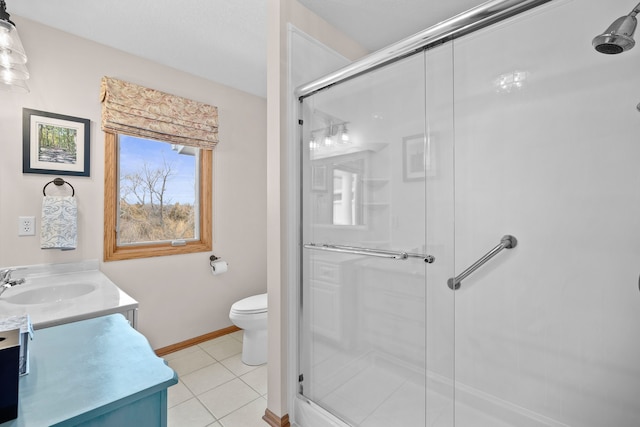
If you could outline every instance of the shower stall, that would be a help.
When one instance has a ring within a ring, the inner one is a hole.
[[[295,288],[296,382],[292,413],[299,426],[503,427],[514,426],[637,427],[640,423],[640,149],[640,49],[613,56],[599,54],[590,43],[595,35],[632,6],[626,0],[552,1],[492,1],[297,89],[296,128],[300,153],[300,196],[299,277]]]

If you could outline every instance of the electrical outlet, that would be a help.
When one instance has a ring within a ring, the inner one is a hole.
[[[35,235],[35,216],[20,216],[18,223],[18,236],[31,236]]]

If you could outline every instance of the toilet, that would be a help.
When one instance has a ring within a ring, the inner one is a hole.
[[[242,362],[248,365],[260,365],[267,362],[267,293],[245,298],[234,303],[230,310],[229,317],[233,324],[244,330],[243,339]]]

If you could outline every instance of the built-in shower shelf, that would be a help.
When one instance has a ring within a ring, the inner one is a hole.
[[[326,158],[367,151],[378,152],[389,145],[385,143],[367,143],[363,144],[355,144],[337,145],[333,147],[320,150],[311,151],[311,159],[316,160]]]
[[[369,186],[374,188],[381,187],[389,183],[389,180],[384,178],[365,178],[364,180],[363,178],[363,183]]]
[[[390,241],[388,240],[362,240],[353,244],[360,244],[364,246],[364,247],[382,249],[388,249],[389,247]]]

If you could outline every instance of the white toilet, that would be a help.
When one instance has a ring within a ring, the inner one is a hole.
[[[233,324],[244,330],[243,341],[242,362],[248,365],[260,365],[267,362],[267,293],[245,298],[234,303],[230,309],[229,317]]]

